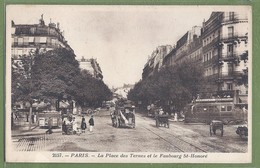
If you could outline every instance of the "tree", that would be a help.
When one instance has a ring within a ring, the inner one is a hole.
[[[80,73],[79,65],[76,59],[74,54],[66,49],[61,48],[41,53],[36,55],[34,59],[34,63],[32,67],[32,78],[34,91],[33,96],[37,98],[47,99],[60,98],[66,95],[66,96],[75,97],[72,95],[68,92],[70,87],[73,87],[73,82],[78,74]]]
[[[111,99],[112,93],[102,80],[95,79],[86,71],[81,71],[79,67],[78,61],[75,59],[75,55],[71,52],[62,48],[52,50],[39,53],[40,52],[35,53],[31,58],[31,64],[30,68],[26,68],[29,75],[23,75],[15,72],[19,71],[12,71],[13,75],[13,83],[12,81],[13,87],[12,93],[14,94],[14,102],[18,100],[25,100],[26,95],[30,99],[34,98],[44,100],[50,102],[55,99],[62,99],[66,97],[72,100],[76,100],[81,105],[88,104],[94,106],[101,103],[102,101]]]
[[[97,106],[101,104],[103,102],[101,101],[110,100],[112,97],[112,93],[109,88],[105,85],[103,81],[92,77],[86,70],[82,70],[80,74],[75,80],[74,85],[75,83],[75,87],[71,89],[71,92],[74,92],[76,98],[78,102],[81,106],[85,106],[87,104],[91,106]]]
[[[152,76],[135,84],[134,88],[129,92],[128,97],[129,99],[134,101],[141,100],[148,103],[158,101],[160,106],[165,106],[171,102],[175,106],[177,110],[181,110],[185,105],[191,101],[196,94],[200,91],[203,86],[205,82],[203,75],[203,68],[193,62],[187,62],[189,61],[172,66],[163,68]]]

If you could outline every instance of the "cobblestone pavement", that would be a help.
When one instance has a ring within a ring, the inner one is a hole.
[[[43,133],[39,135],[39,134],[27,136],[16,136],[12,138],[14,147],[18,151],[67,151],[102,152],[238,152],[238,153],[247,151],[247,141],[236,135],[234,126],[225,126],[224,136],[222,137],[218,134],[213,136],[209,136],[209,125],[186,125],[182,122],[170,122],[170,128],[160,127],[159,128],[155,127],[155,123],[154,119],[145,117],[140,114],[136,114],[136,128],[116,128],[112,127],[110,116],[108,111],[103,110],[96,116],[94,116],[95,123],[94,132],[90,134],[89,130],[79,135],[62,135],[61,129],[55,129],[53,134],[44,134],[45,130],[39,130]],[[81,117],[77,116],[78,125],[79,125]],[[86,120],[90,119],[87,115]]]

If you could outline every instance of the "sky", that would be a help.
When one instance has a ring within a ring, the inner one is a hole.
[[[143,69],[149,55],[155,50],[157,46],[164,45],[175,45],[178,40],[189,30],[194,26],[202,26],[203,19],[208,20],[212,11],[223,9],[223,7],[195,6],[91,6],[47,5],[9,5],[7,8],[7,26],[12,20],[17,24],[37,24],[42,14],[46,25],[51,22],[60,24],[60,29],[64,31],[64,36],[68,43],[74,51],[78,60],[83,56],[86,58],[96,58],[101,68],[104,77],[103,80],[109,87],[119,87],[125,84],[133,84],[137,82],[141,79]]]

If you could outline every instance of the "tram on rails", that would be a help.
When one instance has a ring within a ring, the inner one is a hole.
[[[209,124],[212,120],[219,120],[226,124],[232,122],[240,122],[247,121],[247,111],[248,105],[244,103],[235,104],[233,100],[233,98],[217,98],[215,99],[198,99],[194,101],[194,102],[187,105],[184,109],[185,118],[184,122],[187,123],[205,123]]]

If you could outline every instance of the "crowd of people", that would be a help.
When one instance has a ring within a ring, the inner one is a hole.
[[[80,124],[79,123],[76,119],[75,115],[74,117],[72,117],[64,118],[63,121],[62,128],[63,134],[68,134],[66,135],[75,134],[80,135],[81,133],[85,133],[87,129],[87,126],[89,123],[89,131],[92,132],[93,132],[94,122],[94,118],[92,114],[89,120],[88,124],[87,123],[85,116],[82,116]]]

